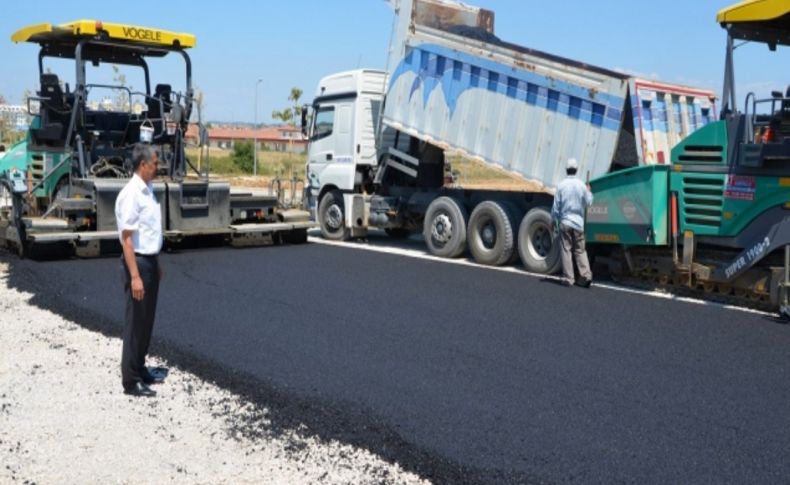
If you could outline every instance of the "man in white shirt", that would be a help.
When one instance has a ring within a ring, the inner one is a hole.
[[[158,155],[150,145],[139,143],[133,148],[132,159],[134,175],[118,195],[115,206],[116,222],[123,251],[122,260],[122,271],[126,300],[125,323],[123,333],[123,348],[121,361],[122,381],[125,393],[130,395],[152,397],[157,393],[147,385],[162,382],[163,376],[153,374],[146,368],[145,363],[154,322],[160,280],[162,275],[157,257],[163,245],[161,207],[156,199],[151,182],[156,177]]]
[[[575,259],[579,271],[580,279],[578,283],[581,287],[589,288],[593,277],[590,268],[585,246],[584,221],[586,209],[592,204],[593,198],[590,187],[577,178],[578,164],[577,159],[569,158],[566,164],[566,171],[567,177],[558,185],[555,195],[552,213],[552,221],[559,226],[563,275],[562,283],[569,287],[575,282],[573,259]]]

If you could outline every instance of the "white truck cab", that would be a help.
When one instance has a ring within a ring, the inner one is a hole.
[[[363,69],[339,73],[323,78],[318,85],[312,107],[312,119],[307,132],[310,140],[306,170],[308,183],[307,194],[311,214],[315,217],[318,206],[327,193],[334,193],[335,216],[342,217],[342,196],[354,192],[361,192],[366,173],[377,165],[376,130],[383,100],[386,75],[383,71]],[[337,228],[342,231],[343,224],[341,219]]]

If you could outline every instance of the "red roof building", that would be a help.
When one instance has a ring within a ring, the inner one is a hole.
[[[277,127],[266,127],[257,129],[236,127],[216,127],[208,128],[208,139],[210,148],[232,149],[236,142],[257,140],[260,148],[276,151],[302,153],[306,151],[307,140],[302,134],[300,129],[293,126],[279,126]],[[195,143],[198,137],[197,127],[191,124],[185,137]]]

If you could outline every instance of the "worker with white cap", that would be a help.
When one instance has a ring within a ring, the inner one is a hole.
[[[576,175],[579,167],[576,158],[568,158],[566,165],[566,172],[567,176],[558,186],[556,190],[552,212],[552,221],[559,229],[559,235],[563,275],[562,283],[568,287],[575,283],[573,260],[575,259],[580,278],[576,284],[589,289],[592,280],[592,276],[585,247],[584,222],[586,209],[592,204],[593,198],[589,185],[582,182]]]

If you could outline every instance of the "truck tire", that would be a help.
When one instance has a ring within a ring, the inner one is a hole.
[[[455,200],[449,197],[440,197],[431,202],[425,215],[423,235],[429,251],[432,255],[449,258],[455,258],[461,256],[466,248],[466,231],[468,216],[464,207]]]
[[[553,274],[559,270],[561,263],[559,241],[553,234],[551,215],[549,209],[542,207],[536,207],[527,212],[520,225],[518,240],[518,250],[523,264],[528,271],[541,274]]]
[[[476,262],[487,265],[500,266],[510,261],[515,249],[514,228],[508,211],[503,204],[495,201],[483,201],[473,211],[469,220],[467,232],[468,245],[471,253]]]
[[[318,211],[318,220],[322,235],[325,239],[337,241],[348,240],[350,232],[345,225],[345,216],[343,196],[338,190],[333,190],[326,193],[322,198],[319,204]]]

